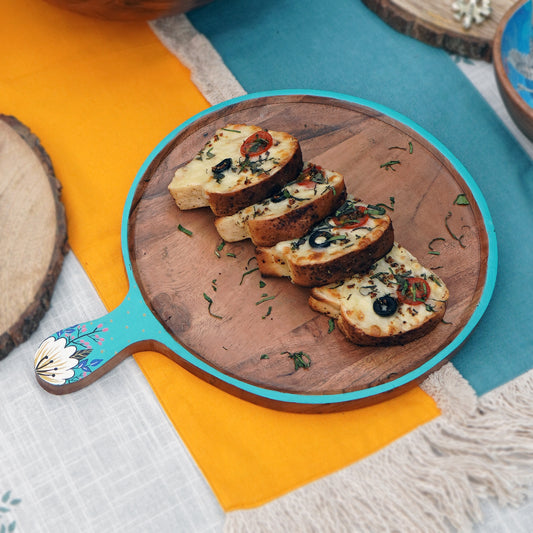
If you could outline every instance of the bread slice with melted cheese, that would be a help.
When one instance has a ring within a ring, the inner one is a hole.
[[[306,234],[316,223],[322,220],[338,208],[347,199],[344,179],[341,174],[323,168],[313,163],[306,163],[299,176],[274,195],[261,202],[248,207],[232,215],[215,219],[215,226],[221,237],[228,242],[234,242],[250,238],[256,246],[272,246],[281,241],[299,238]]]
[[[449,294],[444,282],[430,270],[422,266],[414,256],[396,242],[390,252],[374,264],[367,273],[356,275],[341,282],[311,289],[309,304],[311,308],[335,319],[338,327],[350,341],[358,345],[395,345],[408,343],[429,333],[443,319]]]
[[[390,250],[394,241],[394,232],[391,220],[383,207],[369,205],[350,197],[334,214],[315,226],[303,237],[298,239],[282,241],[271,247],[256,247],[256,256],[260,272],[265,276],[289,277],[293,283],[301,286],[314,287],[342,280],[354,274],[364,272],[375,262]]]
[[[231,215],[246,207],[263,200],[297,176],[303,167],[302,156],[298,140],[288,133],[266,130],[258,126],[238,124],[229,124],[223,128],[218,129],[214,135],[191,161],[176,170],[175,174],[168,188],[178,207],[183,210],[193,209],[209,206],[217,216]]]

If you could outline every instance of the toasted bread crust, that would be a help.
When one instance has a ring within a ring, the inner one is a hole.
[[[389,346],[406,344],[428,334],[442,321],[446,310],[448,291],[441,279],[417,263],[410,253],[407,257],[414,260],[407,263],[406,271],[412,268],[415,276],[423,272],[432,287],[428,303],[431,309],[427,309],[425,304],[412,305],[408,303],[400,303],[396,316],[386,317],[378,317],[372,310],[372,303],[376,295],[361,293],[361,286],[366,288],[374,282],[368,273],[345,280],[343,289],[331,285],[312,289],[308,302],[312,309],[335,319],[338,329],[354,344],[365,346]],[[380,271],[385,272],[388,265]],[[395,291],[393,281],[391,290]]]
[[[366,271],[375,262],[390,250],[394,242],[394,232],[392,222],[387,215],[376,222],[377,225],[352,248],[338,250],[329,254],[325,254],[318,252],[312,252],[302,257],[294,257],[288,244],[282,248],[278,246],[272,247],[256,247],[256,256],[260,272],[266,276],[289,277],[294,284],[307,287],[314,287],[340,281],[355,274]]]
[[[335,188],[336,192],[330,191],[319,197],[313,202],[305,204],[282,215],[282,216],[270,219],[251,219],[248,224],[251,238],[255,245],[260,246],[273,246],[281,241],[299,238],[304,235],[318,222],[327,216],[344,202],[346,197],[346,192],[344,186],[344,181]]]
[[[309,287],[314,287],[343,280],[351,275],[367,271],[373,263],[384,255],[390,250],[394,242],[394,231],[391,221],[385,228],[381,227],[372,234],[373,239],[368,239],[368,246],[334,257],[328,261],[313,263],[294,263],[290,264],[291,280],[297,285]]]
[[[296,141],[294,144],[294,150],[290,159],[280,163],[276,171],[271,174],[264,173],[256,177],[255,183],[249,185],[244,184],[238,188],[223,192],[211,191],[206,192],[209,205],[216,216],[225,216],[234,214],[246,207],[259,202],[271,195],[297,176],[301,170],[303,165],[302,153],[299,145]]]
[[[371,335],[359,328],[342,311],[337,323],[339,328],[349,340],[355,344],[363,346],[384,346],[401,345],[406,344],[424,336],[434,329],[443,318],[446,310],[446,305],[441,305],[439,310],[434,313],[431,318],[416,328],[409,330],[396,333],[392,335]]]
[[[303,236],[318,222],[325,218],[343,204],[346,198],[346,190],[343,175],[332,171],[328,171],[309,162],[304,168],[303,172],[307,177],[314,176],[313,172],[317,172],[327,180],[316,183],[315,188],[302,187],[298,181],[301,175],[293,182],[276,194],[281,200],[274,201],[270,198],[263,202],[255,204],[229,217],[219,217],[215,219],[215,225],[220,236],[227,242],[234,242],[249,238],[257,246],[273,246],[281,241],[299,238]]]
[[[351,318],[347,315],[345,310],[340,308],[335,302],[322,299],[320,295],[312,294],[308,300],[310,307],[314,310],[335,319],[337,327],[350,341],[357,345],[364,346],[384,346],[403,345],[413,341],[426,335],[434,329],[442,320],[445,314],[446,308],[446,303],[441,303],[435,307],[435,312],[428,320],[416,328],[387,335],[379,329],[374,330],[374,334],[366,332],[355,324]]]
[[[228,124],[225,128],[219,128],[198,154],[185,165],[177,169],[168,189],[180,209],[186,210],[209,206],[217,216],[230,215],[249,205],[259,202],[297,176],[302,168],[302,154],[298,140],[288,133],[267,130],[258,126],[238,124]],[[249,136],[265,131],[271,135],[271,144],[265,152],[251,155],[243,155],[241,148]]]

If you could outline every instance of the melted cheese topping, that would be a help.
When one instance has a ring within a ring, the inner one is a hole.
[[[224,192],[259,181],[267,175],[292,152],[294,138],[287,134],[280,132],[269,131],[273,138],[273,143],[268,151],[260,155],[246,158],[240,154],[241,145],[252,134],[262,130],[260,127],[244,125],[230,125],[218,130],[194,159],[176,171],[171,187],[176,188],[201,187],[206,191]],[[213,168],[227,158],[231,159],[231,167],[215,176]]]
[[[287,241],[282,241],[274,246],[274,255],[278,257],[287,257],[295,264],[311,260],[315,262],[328,261],[335,257],[369,244],[367,239],[375,229],[388,223],[389,217],[384,213],[370,216],[363,226],[351,229],[341,226],[336,226],[333,220],[334,216],[327,217],[324,221],[317,225],[303,238]],[[318,247],[312,246],[311,242],[317,231],[326,231],[332,236],[328,247]],[[349,198],[346,203],[367,208],[369,205]]]
[[[301,178],[295,180],[284,187],[278,195],[286,197],[283,200],[276,202],[269,198],[261,202],[243,209],[234,215],[229,216],[238,227],[244,227],[245,223],[250,219],[265,218],[273,218],[282,215],[291,210],[306,205],[333,188],[344,178],[338,173],[324,169],[320,167],[320,171],[327,181],[324,183],[315,183],[313,187],[300,186]],[[301,174],[305,176],[306,169],[315,166],[310,163],[306,163]]]
[[[443,281],[430,270],[419,264],[416,258],[396,242],[390,252],[376,263],[367,274],[355,276],[344,281],[342,285],[333,284],[313,289],[313,294],[328,301],[336,300],[343,313],[361,329],[375,336],[391,335],[415,328],[429,319],[434,312],[435,307],[448,299],[448,291]],[[375,313],[373,306],[375,299],[387,295],[397,298],[398,283],[394,274],[404,277],[406,276],[421,277],[427,281],[430,289],[430,295],[426,302],[418,305],[410,305],[406,303],[400,303],[397,310],[392,316],[382,317]]]

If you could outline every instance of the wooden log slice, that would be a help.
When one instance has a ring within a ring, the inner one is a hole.
[[[4,358],[11,350],[26,340],[35,330],[50,305],[51,295],[62,266],[64,256],[68,249],[65,211],[60,199],[61,186],[55,176],[50,159],[36,136],[24,125],[14,117],[0,114],[0,251],[0,351],[0,359]]]
[[[433,46],[441,48],[449,52],[476,59],[481,59],[489,62],[492,61],[492,47],[498,24],[506,12],[513,4],[514,0],[492,0],[491,4],[492,12],[491,16],[480,24],[473,24],[468,30],[464,29],[461,22],[456,20],[452,8],[452,1],[443,2],[439,0],[362,0],[364,4],[395,30]]]

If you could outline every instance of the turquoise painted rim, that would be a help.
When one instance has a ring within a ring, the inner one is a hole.
[[[184,348],[165,329],[162,338],[154,339],[163,343],[182,358],[199,369],[226,383],[256,396],[284,403],[294,403],[312,405],[338,404],[366,399],[398,388],[411,383],[430,371],[460,347],[478,323],[488,306],[494,290],[497,271],[497,248],[496,235],[491,216],[481,190],[465,167],[438,139],[405,116],[380,104],[352,96],[328,91],[306,90],[281,90],[252,93],[217,104],[191,117],[166,136],[154,149],[140,168],[128,194],[123,215],[121,235],[123,255],[130,285],[140,292],[135,279],[129,255],[127,234],[130,211],[135,192],[142,177],[154,159],[179,133],[197,120],[239,102],[274,96],[294,96],[298,95],[322,97],[356,104],[372,109],[390,117],[410,128],[431,143],[453,166],[467,184],[482,214],[488,237],[488,249],[487,272],[485,283],[479,302],[468,322],[451,343],[418,368],[392,381],[370,388],[351,392],[335,394],[311,395],[282,392],[259,387],[229,376],[200,360]]]

